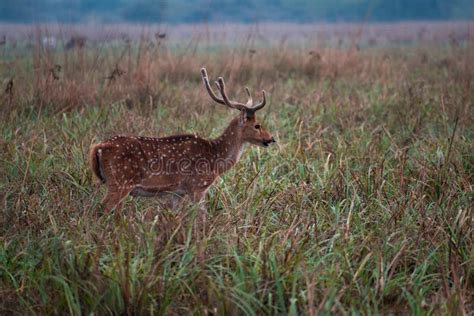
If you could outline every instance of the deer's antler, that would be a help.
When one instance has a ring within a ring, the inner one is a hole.
[[[265,106],[266,102],[266,95],[264,90],[262,90],[262,94],[263,98],[261,102],[255,105],[253,104],[253,100],[250,91],[248,87],[245,87],[245,89],[248,99],[246,104],[241,103],[236,101],[231,101],[228,97],[226,91],[224,78],[220,77],[217,79],[216,85],[222,97],[220,98],[215,94],[210,85],[206,69],[202,67],[201,73],[205,86],[209,94],[214,101],[221,104],[224,104],[231,108],[237,109],[241,111],[245,111],[248,116],[253,116],[255,112],[259,110]]]
[[[218,97],[214,92],[210,85],[206,69],[205,68],[201,68],[201,75],[205,86],[211,98],[216,102],[220,104],[226,105],[225,101],[221,98]]]

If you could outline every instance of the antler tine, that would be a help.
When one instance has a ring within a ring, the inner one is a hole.
[[[218,103],[221,104],[227,105],[224,99],[218,97],[214,92],[210,85],[206,69],[205,68],[201,68],[201,75],[205,86],[208,93],[213,100]]]
[[[265,90],[262,90],[262,97],[263,97],[261,102],[253,107],[248,109],[249,112],[252,113],[252,114],[261,109],[265,106],[266,102],[266,94]]]
[[[245,91],[246,91],[248,97],[248,101],[247,102],[246,107],[249,108],[253,105],[253,101],[250,91],[248,87],[245,87]]]
[[[217,83],[224,101],[228,106],[242,111],[246,111],[248,108],[243,104],[238,102],[230,101],[227,95],[225,88],[225,83],[223,78],[221,77],[219,77]]]

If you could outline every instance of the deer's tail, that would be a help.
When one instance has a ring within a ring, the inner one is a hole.
[[[96,144],[91,147],[89,154],[89,163],[92,170],[95,175],[100,179],[102,183],[106,183],[106,178],[104,172],[104,170],[101,157],[102,156],[103,144]]]

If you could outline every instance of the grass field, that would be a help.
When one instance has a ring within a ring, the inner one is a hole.
[[[0,218],[0,314],[219,314],[274,315],[357,314],[472,314],[474,309],[474,221],[473,214],[474,146],[474,42],[362,48],[354,46],[305,48],[274,46],[253,50],[251,40],[239,46],[196,50],[194,41],[182,49],[171,49],[157,40],[127,41],[68,50],[43,48],[39,37],[31,48],[4,46],[0,70],[1,78],[0,201],[3,209]],[[196,208],[191,205],[176,213],[160,208],[154,199],[127,199],[122,216],[99,216],[97,210],[104,192],[86,163],[90,145],[115,134],[161,136],[184,132],[196,132],[202,136],[217,137],[235,113],[211,102],[202,85],[198,70],[205,65],[212,76],[226,76],[231,96],[243,96],[243,86],[267,90],[270,102],[259,115],[265,126],[276,135],[279,144],[268,149],[248,147],[236,167],[213,185],[208,196],[208,228],[203,236],[196,225]]]

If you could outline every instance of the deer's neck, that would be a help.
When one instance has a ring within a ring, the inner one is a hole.
[[[239,127],[239,117],[233,119],[229,125],[221,135],[217,138],[212,141],[215,151],[217,159],[216,167],[216,171],[220,174],[228,170],[239,161],[242,152],[244,147],[244,143],[242,139],[242,133]]]

